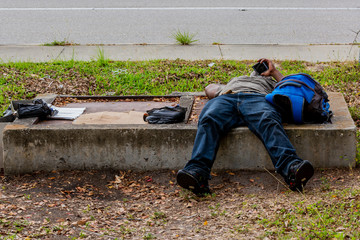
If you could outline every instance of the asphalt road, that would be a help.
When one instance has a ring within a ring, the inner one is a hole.
[[[297,2],[285,0],[269,1],[260,0],[256,1],[237,1],[233,0],[217,1],[153,1],[116,1],[76,0],[54,1],[0,0],[0,44],[40,44],[63,40],[79,44],[124,44],[129,43],[170,44],[175,42],[171,35],[178,30],[195,34],[199,44],[211,44],[215,42],[226,44],[344,44],[360,41],[360,29],[360,1],[348,0],[341,1],[335,0],[306,0]]]

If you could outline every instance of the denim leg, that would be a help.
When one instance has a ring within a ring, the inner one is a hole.
[[[289,166],[296,161],[302,161],[297,155],[295,149],[291,143],[282,125],[281,116],[272,105],[265,100],[264,95],[258,94],[239,94],[239,111],[250,130],[262,141],[269,154],[276,171],[285,177],[287,174]]]
[[[237,110],[237,96],[234,94],[228,94],[219,96],[211,100],[206,104],[199,117],[198,128],[193,149],[191,160],[186,165],[184,169],[190,172],[195,171],[201,174],[205,177],[210,178],[210,172],[214,162],[219,145],[220,139],[234,127],[242,123]]]

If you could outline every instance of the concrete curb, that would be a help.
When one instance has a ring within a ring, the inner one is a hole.
[[[19,120],[5,126],[3,133],[3,157],[5,174],[20,174],[41,170],[45,171],[75,169],[125,169],[144,170],[177,169],[182,168],[190,157],[197,129],[196,125],[179,124],[141,125],[131,124],[123,125],[117,124],[95,125],[91,124],[75,125],[42,125],[32,124],[26,119],[17,119]],[[286,125],[285,129],[292,143],[301,158],[311,160],[316,168],[347,167],[355,166],[356,150],[356,128],[348,110],[344,99],[341,93],[329,93],[334,114],[333,124],[322,124]],[[230,169],[237,170],[242,169],[255,170],[274,169],[264,147],[258,138],[246,127],[239,127],[232,130],[221,142],[214,169]]]
[[[99,54],[103,54],[104,57],[111,60],[124,61],[130,60],[135,61],[146,60],[163,59],[176,60],[174,59],[195,60],[202,60],[206,59],[213,60],[256,60],[263,57],[279,60],[297,60],[313,62],[346,61],[359,61],[359,46],[355,45],[266,45],[262,44],[254,45],[191,45],[187,46],[159,44],[143,45],[126,44],[122,45],[86,46],[55,46],[15,45],[6,45],[0,46],[0,61],[5,62],[29,61],[32,62],[44,62],[58,60],[78,60],[87,61],[99,59]]]

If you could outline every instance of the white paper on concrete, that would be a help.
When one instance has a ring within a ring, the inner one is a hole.
[[[84,112],[86,108],[64,108],[56,107],[52,106],[52,108],[59,112],[57,114],[53,116],[49,116],[48,119],[54,119],[69,120],[73,120],[79,117]]]

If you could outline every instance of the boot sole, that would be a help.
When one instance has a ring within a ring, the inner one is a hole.
[[[195,193],[199,192],[199,184],[196,178],[194,177],[190,174],[182,170],[180,170],[177,174],[176,180],[177,180],[178,185]]]
[[[305,160],[303,162],[296,173],[295,174],[296,182],[295,189],[291,189],[294,190],[296,190],[297,189],[301,191],[308,181],[314,174],[314,169],[312,165],[309,161]]]

